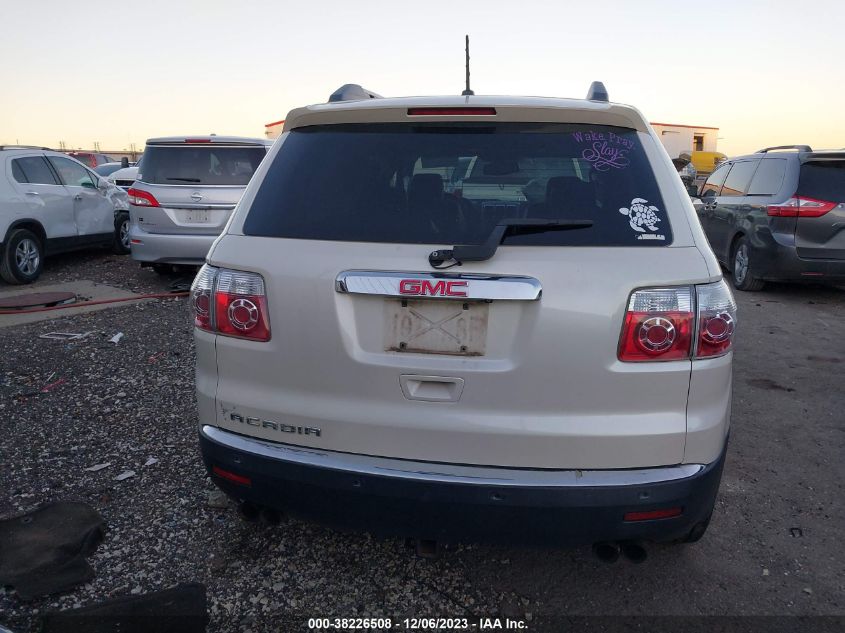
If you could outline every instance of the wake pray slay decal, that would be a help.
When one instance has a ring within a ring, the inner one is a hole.
[[[657,224],[662,220],[657,216],[658,208],[653,205],[649,205],[647,200],[640,198],[633,198],[629,208],[620,208],[619,212],[628,216],[629,224],[633,230],[639,233],[636,239],[645,240],[665,240],[665,235],[655,233],[659,230]]]

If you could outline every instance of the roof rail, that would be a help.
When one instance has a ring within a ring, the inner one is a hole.
[[[601,81],[593,81],[590,86],[586,99],[588,100],[595,101],[608,102],[609,98],[608,93],[604,85]]]
[[[328,103],[346,101],[363,100],[377,98],[383,98],[378,94],[364,88],[358,84],[344,84],[329,96]]]
[[[776,146],[764,148],[754,153],[768,153],[769,151],[780,150],[793,150],[809,152],[813,149],[808,145],[784,145],[782,146]]]
[[[4,150],[21,149],[29,149],[48,150],[52,151],[52,148],[39,146],[25,145],[0,145],[0,151]]]

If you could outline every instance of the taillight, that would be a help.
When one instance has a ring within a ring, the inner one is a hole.
[[[767,206],[767,215],[775,217],[820,217],[836,207],[838,203],[815,199],[803,196],[795,196],[780,204]]]
[[[731,349],[736,322],[736,304],[731,292],[724,280],[715,283],[696,286],[697,300],[697,340],[695,358],[705,358],[719,356],[727,353]]]
[[[694,358],[706,358],[723,355],[731,349],[736,321],[736,305],[727,284],[723,280],[712,284],[666,288],[648,288],[635,291],[629,301],[619,345],[618,357],[620,361],[633,362],[674,360]]]
[[[148,192],[134,188],[130,188],[127,193],[129,203],[136,206],[159,207],[160,205],[154,196]]]
[[[637,290],[631,295],[620,341],[618,356],[621,361],[636,361],[675,360],[690,357],[694,321],[691,286],[672,288],[656,288]]]
[[[260,274],[217,268],[204,265],[195,279],[191,291],[191,306],[195,326],[200,329],[228,336],[258,341],[270,341],[270,328],[264,282]]]

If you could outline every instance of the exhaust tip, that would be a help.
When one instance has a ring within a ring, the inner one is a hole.
[[[638,564],[644,562],[647,558],[648,555],[646,550],[640,543],[633,541],[625,541],[621,543],[621,550],[624,556],[633,563]]]
[[[261,509],[260,516],[261,514],[261,520],[268,525],[273,526],[279,525],[282,522],[283,516],[281,513],[274,509],[265,507]]]
[[[608,563],[613,563],[618,560],[620,552],[620,548],[618,544],[611,542],[596,542],[592,547],[594,555],[603,562]]]

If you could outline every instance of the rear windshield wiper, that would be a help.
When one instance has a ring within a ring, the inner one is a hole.
[[[176,177],[169,177],[165,180],[172,181],[176,181],[196,183],[200,183],[202,181],[198,178]]]
[[[496,225],[485,243],[480,245],[457,245],[450,249],[434,251],[429,255],[429,262],[432,267],[440,269],[460,265],[466,261],[483,261],[492,258],[499,246],[507,235],[541,233],[552,231],[574,230],[592,227],[594,223],[592,220],[579,219],[567,220],[556,220],[537,218],[517,218],[503,220]]]

